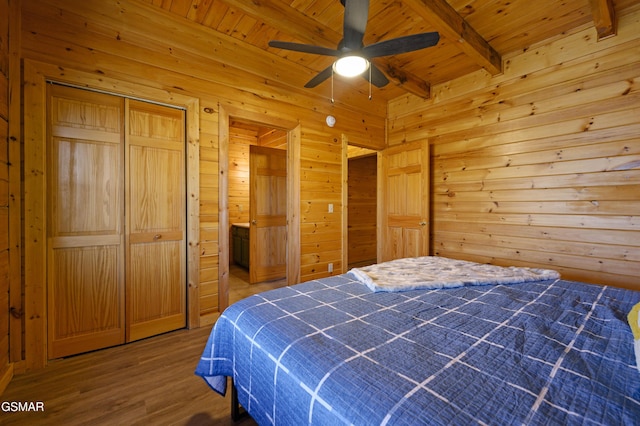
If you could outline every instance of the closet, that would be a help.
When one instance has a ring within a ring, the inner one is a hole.
[[[47,91],[47,260],[47,264],[48,358],[56,358],[124,343],[184,327],[186,323],[186,264],[185,115],[182,109],[49,83]]]

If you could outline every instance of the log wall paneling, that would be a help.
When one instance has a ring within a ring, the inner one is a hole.
[[[230,124],[229,131],[229,224],[250,222],[250,188],[249,181],[250,175],[249,146],[255,145],[287,150],[287,132],[283,130],[265,127],[254,123],[243,123],[234,121]],[[233,250],[232,241],[230,241],[230,252]]]
[[[199,283],[199,322],[201,326],[208,325],[214,322],[219,313],[218,306],[219,291],[218,287],[219,233],[218,194],[219,190],[218,167],[219,158],[218,129],[219,125],[218,118],[217,101],[203,98],[200,110],[200,216],[200,260]]]
[[[289,283],[328,276],[328,263],[334,263],[334,272],[342,270],[343,161],[340,134],[347,134],[350,143],[382,150],[388,113],[388,144],[428,140],[431,147],[434,252],[485,261],[557,266],[566,276],[625,284],[637,269],[638,216],[623,205],[637,192],[633,183],[638,179],[635,155],[624,150],[637,143],[638,125],[637,96],[638,12],[618,16],[618,35],[598,43],[593,27],[562,36],[518,54],[504,57],[503,75],[493,77],[482,71],[432,87],[432,100],[403,95],[386,107],[364,100],[354,106],[329,103],[305,89],[292,89],[278,80],[289,73],[286,62],[268,56],[240,40],[190,23],[155,6],[129,0],[114,1],[26,0],[21,3],[19,60],[51,65],[51,77],[69,80],[76,71],[83,74],[73,83],[135,96],[154,91],[169,104],[176,93],[199,101],[195,122],[200,131],[198,169],[198,194],[187,196],[199,209],[195,242],[197,279],[188,284],[198,297],[190,299],[190,312],[196,312],[197,326],[214,322],[227,297],[218,280],[228,262],[228,234],[219,224],[229,224],[227,199],[220,182],[226,170],[220,143],[229,129],[221,110],[241,111],[242,117],[254,122],[287,122],[288,136],[290,167],[299,168],[300,183],[288,200],[302,213],[289,215],[289,222],[297,231],[289,255],[299,249],[300,264],[289,262]],[[40,358],[42,343],[34,338],[43,328],[37,299],[26,299],[25,309],[30,319],[25,326],[25,356]],[[25,241],[36,241],[42,205],[25,203]],[[41,122],[41,105],[33,98],[25,99],[24,120]],[[30,143],[43,138],[38,129],[28,128],[23,147],[32,154]],[[32,269],[24,269],[30,292],[41,290]],[[330,130],[322,123],[329,112],[339,118],[336,128]],[[25,259],[39,257],[39,250],[25,246]],[[25,71],[25,92],[38,75]],[[487,202],[501,204],[506,211],[489,211]],[[593,157],[575,157],[576,152],[599,150]],[[259,76],[246,70],[253,64],[264,67]],[[614,199],[598,198],[616,185]],[[37,169],[25,169],[28,181],[36,177]],[[473,197],[485,197],[485,202],[469,211],[477,200]],[[498,243],[489,251],[483,238]],[[11,101],[10,110],[21,108],[19,100]],[[21,271],[12,261],[12,278]],[[19,128],[19,120],[10,121],[10,128]],[[334,204],[334,214],[328,214],[328,204]],[[451,232],[465,230],[466,238]],[[36,195],[44,188],[30,187]],[[550,152],[559,152],[551,161]]]
[[[249,179],[250,175],[249,166],[249,146],[258,144],[258,136],[256,128],[251,128],[236,126],[232,124],[229,131],[229,172],[228,176],[229,182],[229,224],[238,223],[249,222],[249,209],[250,205],[249,198]]]
[[[636,10],[620,17],[617,36],[598,42],[594,28],[583,29],[507,58],[503,75],[492,77],[480,72],[433,87],[434,98],[426,102],[406,96],[390,103],[389,143],[395,145],[426,138],[431,145],[432,189],[432,252],[444,256],[503,265],[524,265],[555,269],[568,279],[640,289],[637,277],[640,272],[640,67],[640,12]]]
[[[312,131],[303,131],[300,163],[301,173],[300,191],[301,213],[300,221],[301,239],[301,282],[339,273],[343,270],[342,259],[342,192],[343,174],[342,165],[343,154],[342,137],[326,132],[323,128]],[[333,271],[329,272],[329,263],[333,263]],[[332,212],[328,211],[332,205]]]
[[[9,312],[10,305],[9,236],[9,111],[10,107],[9,98],[9,77],[11,56],[9,49],[9,19],[2,19],[0,23],[0,395],[13,375],[13,366],[10,362],[10,340],[9,323],[10,319]],[[9,0],[0,0],[0,16],[9,16]]]
[[[300,254],[299,250],[300,238],[300,166],[301,136],[300,127],[296,122],[280,117],[276,118],[258,114],[242,109],[226,106],[219,109],[219,195],[218,199],[219,221],[219,255],[218,290],[218,312],[224,311],[229,301],[229,227],[229,149],[231,137],[231,130],[236,127],[251,125],[247,123],[261,123],[258,127],[285,129],[286,137],[287,168],[286,187],[286,216],[287,230],[286,247],[287,253],[286,276],[288,285],[300,282]]]
[[[172,96],[188,96],[198,100],[197,121],[187,122],[199,127],[198,197],[188,194],[188,200],[199,208],[198,235],[190,249],[197,251],[197,277],[188,287],[199,296],[189,299],[189,311],[196,314],[195,325],[190,314],[190,326],[207,325],[215,321],[226,300],[226,290],[218,280],[228,272],[224,270],[229,248],[225,231],[219,224],[228,222],[228,203],[220,195],[220,179],[227,170],[221,168],[220,145],[227,123],[220,122],[223,109],[249,122],[264,123],[291,130],[287,137],[295,149],[288,152],[291,168],[302,168],[299,159],[308,147],[313,151],[319,138],[331,146],[341,132],[348,133],[351,143],[379,148],[384,145],[385,106],[361,99],[362,109],[337,102],[333,104],[305,89],[293,90],[285,84],[246,71],[247,60],[255,64],[257,51],[240,40],[189,22],[152,5],[130,0],[109,2],[89,0],[80,4],[70,0],[47,0],[36,2],[28,0],[21,3],[22,22],[20,58],[24,60],[53,66],[52,79],[143,98],[146,92],[155,90],[166,94],[170,105]],[[290,213],[289,224],[296,224],[288,258],[299,256],[302,244],[313,245],[319,233],[323,240],[335,237],[335,226],[341,222],[331,217],[306,218],[311,225],[303,228],[300,214]],[[317,269],[311,276],[327,276],[327,262],[333,261],[335,271],[341,271],[341,250],[324,241],[301,262],[289,262],[288,276],[292,283],[300,281],[302,268]],[[296,207],[287,211],[298,211],[306,200],[312,203],[321,198],[325,207],[330,199],[338,213],[341,209],[339,185],[329,191],[311,176],[303,197],[296,187],[288,200]],[[341,117],[334,134],[328,134],[323,120],[329,112]],[[275,63],[268,63],[275,74],[287,74],[286,61],[274,57]],[[25,105],[25,116],[37,121],[39,104]],[[34,323],[29,335],[37,334],[41,324]],[[27,347],[27,351],[39,358],[38,349]],[[76,72],[85,74],[75,81],[69,76]],[[315,267],[320,252],[324,268]],[[38,213],[34,210],[27,219],[29,223]],[[39,209],[36,204],[25,209]]]

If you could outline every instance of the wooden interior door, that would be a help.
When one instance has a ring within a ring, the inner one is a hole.
[[[186,250],[185,143],[185,125],[184,110],[127,99],[127,113],[126,151],[128,155],[126,174],[127,238],[127,340],[131,341],[185,327],[186,323]]]
[[[382,211],[382,241],[379,247],[380,261],[386,261],[406,257],[427,256],[429,252],[429,158],[428,143],[416,142],[393,147],[383,150],[381,157],[381,171],[383,194]]]
[[[287,236],[286,211],[287,151],[285,150],[252,145],[250,149],[250,252],[249,267],[250,283],[255,283],[282,278],[286,277],[286,252]]]
[[[184,327],[186,323],[186,269],[185,118],[182,110],[64,86],[50,85],[48,89],[47,196],[47,260],[42,263],[47,265],[48,341],[48,358],[56,358],[115,345]]]
[[[123,178],[123,100],[118,97],[49,84],[48,91],[49,108],[48,121],[49,135],[47,145],[48,158],[47,185],[48,196],[47,213],[47,259],[42,262],[47,265],[48,317],[48,357],[55,358],[120,344],[125,342],[124,279]]]

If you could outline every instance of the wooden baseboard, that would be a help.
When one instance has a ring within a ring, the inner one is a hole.
[[[9,364],[4,367],[0,373],[0,395],[2,395],[13,377],[14,370],[13,365],[14,364]]]

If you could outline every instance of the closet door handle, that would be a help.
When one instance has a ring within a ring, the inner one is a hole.
[[[161,234],[156,234],[155,236],[154,234],[153,240],[156,241],[160,239],[161,239],[162,235],[161,237]]]
[[[257,222],[255,219],[251,221],[252,226],[253,225],[256,225],[257,223]]]

